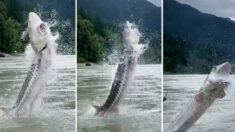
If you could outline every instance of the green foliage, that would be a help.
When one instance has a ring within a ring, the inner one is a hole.
[[[170,33],[175,36],[179,36],[190,42],[191,45],[195,45],[208,44],[218,45],[222,47],[226,47],[229,44],[234,44],[235,38],[233,34],[234,34],[235,22],[231,20],[228,18],[223,18],[212,15],[205,13],[203,13],[196,9],[186,4],[182,4],[178,2],[175,0],[165,0],[164,3],[164,32],[166,32]]]
[[[73,24],[72,26],[73,21],[72,23],[69,19],[65,20],[65,19],[60,13],[55,10],[51,11],[49,11],[45,9],[41,6],[37,6],[34,11],[35,12],[40,16],[42,20],[47,22],[53,25],[53,26],[50,27],[52,33],[56,34],[59,33],[59,38],[55,41],[58,43],[58,47],[57,51],[60,53],[65,54],[75,54],[75,28]]]
[[[187,74],[196,73],[208,73],[210,72],[212,67],[219,64],[229,60],[227,56],[227,53],[230,49],[224,49],[221,47],[214,45],[210,44],[206,44],[196,45],[193,46],[188,43],[181,38],[177,37],[178,38],[175,38],[168,34],[164,35],[164,72],[167,73],[173,74],[178,73],[182,74],[183,73],[189,73]],[[224,50],[227,51],[227,52],[224,52]]]
[[[103,60],[110,60],[109,56],[115,52],[113,51],[123,52],[119,50],[123,49],[122,48],[122,43],[121,28],[124,28],[116,25],[118,24],[110,23],[112,24],[110,24],[103,21],[99,16],[91,14],[91,13],[86,11],[82,8],[81,7],[78,11],[78,23],[77,46],[78,62],[90,61],[93,62],[97,63],[102,61]],[[145,44],[148,43],[149,48],[146,51],[140,58],[140,63],[160,63],[161,57],[161,35],[155,31],[156,32],[152,32],[144,33],[140,41]],[[121,58],[123,56],[119,55],[116,55],[117,58]],[[103,15],[102,18],[104,18]]]
[[[219,46],[210,44],[202,44],[204,45],[200,45],[190,46],[190,50],[194,52],[191,52],[189,57],[188,60],[188,72],[193,73],[208,73],[210,72],[212,67],[219,64],[229,60],[228,54],[227,50]]]
[[[114,34],[116,34],[120,29],[112,24],[108,24],[102,21],[102,20],[99,16],[93,15],[92,15],[81,8],[81,9],[78,10],[77,33],[77,61],[80,62],[88,61],[91,62],[98,63],[102,61],[112,52],[112,48],[115,40],[113,39]]]
[[[59,45],[58,52],[65,54],[75,54],[75,26],[74,1],[58,0],[52,0],[45,2],[38,0],[29,1],[27,0],[0,0],[0,52],[14,53],[23,52],[25,45],[28,41],[28,39],[24,40],[20,40],[21,34],[20,34],[27,26],[28,12],[32,11],[36,12],[41,15],[40,17],[47,22],[51,21],[55,21],[58,23],[51,28],[52,32],[59,32],[60,36],[57,42]],[[55,8],[58,12],[54,11]]]
[[[185,41],[180,38],[175,38],[170,35],[166,34],[164,36],[164,72],[166,73],[171,72],[169,73],[174,73],[183,72],[184,70],[184,68],[187,64],[187,58],[188,54],[187,49],[188,51]]]
[[[161,26],[161,8],[156,6],[153,4],[145,0],[99,0],[98,4],[96,0],[78,0],[78,7],[86,10],[87,11],[82,10],[78,13],[81,17],[85,19],[90,20],[94,27],[94,31],[100,35],[104,38],[104,45],[103,54],[104,60],[110,60],[109,56],[116,57],[115,60],[119,58],[123,54],[117,55],[115,51],[120,52],[121,46],[122,44],[121,29],[124,28],[119,26],[124,24],[127,20],[136,24],[141,32],[142,34],[141,43],[148,44],[148,48],[143,55],[140,56],[139,61],[141,63],[161,63],[161,32],[160,34]],[[94,16],[90,13],[95,14]],[[112,63],[114,62],[109,62]]]
[[[161,8],[154,5],[146,0],[98,0],[100,1],[94,0],[78,0],[78,7],[82,8],[95,14],[100,16],[106,22],[112,23],[113,24],[117,24],[126,22],[128,20],[131,22],[133,22],[138,25],[142,32],[151,32],[160,31],[161,29]]]
[[[32,10],[33,9],[28,6],[20,4],[22,3],[18,0],[7,0],[6,3],[8,15],[15,18],[16,20],[22,24],[24,23],[28,16],[28,12]]]
[[[78,62],[84,62],[84,60],[97,63],[101,61],[103,58],[104,45],[105,41],[104,25],[100,19],[95,19],[95,21],[90,19],[89,21],[87,15],[83,9],[80,9],[78,12],[79,16],[78,14],[77,29],[77,50]],[[103,28],[98,28],[100,26]]]
[[[0,50],[1,52],[12,53],[16,53],[21,52],[24,50],[24,46],[21,41],[20,36],[20,29],[21,25],[13,18],[9,16],[8,15],[6,3],[4,1],[0,1]]]
[[[168,33],[173,36],[171,37],[164,35],[164,72],[167,73],[209,73],[212,67],[216,65],[220,64],[226,61],[234,62],[234,40],[234,35],[235,22],[229,19],[222,18],[207,14],[203,13],[192,7],[188,5],[179,3],[175,0],[165,0],[164,3],[165,8],[164,9],[164,33]],[[177,36],[184,40],[185,40],[184,44],[177,42]],[[183,49],[177,49],[177,45]],[[169,43],[169,37],[171,41]],[[177,51],[170,51],[175,50]]]

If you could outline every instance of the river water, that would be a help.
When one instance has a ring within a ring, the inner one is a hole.
[[[75,55],[57,55],[54,67],[54,71],[52,75],[52,79],[48,82],[45,88],[45,91],[42,96],[43,102],[37,112],[30,117],[29,118],[9,120],[5,119],[0,119],[0,131],[3,132],[66,132],[75,132],[75,59],[76,61]],[[10,56],[12,57],[0,58],[0,106],[9,107],[13,106],[15,102],[23,83],[30,65],[26,60],[24,56]]]
[[[102,118],[94,117],[95,110],[93,109],[92,105],[102,105],[108,96],[112,81],[113,78],[116,71],[117,66],[104,65],[84,66],[84,64],[78,64],[78,124],[78,132],[160,132],[161,128],[161,102],[160,104],[161,96],[161,65],[137,65],[136,72],[133,83],[129,89],[129,91],[122,106],[121,104],[118,114]]]
[[[199,90],[201,86],[207,75],[165,75],[164,78],[164,89],[165,95],[168,91],[167,98],[167,99],[164,103],[164,127],[166,128],[169,124],[169,123],[175,119],[176,119],[177,115],[184,109],[187,104]],[[226,92],[226,95],[223,99],[219,99],[215,101],[202,116],[191,128],[188,132],[200,132],[198,131],[207,132],[234,132],[235,130],[235,109],[234,111],[235,105],[235,90],[234,86],[230,86]],[[235,82],[235,77],[233,74],[231,77],[232,81],[233,79],[232,83]]]

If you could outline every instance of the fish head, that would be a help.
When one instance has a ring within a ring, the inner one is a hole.
[[[219,65],[218,65],[212,68],[211,73],[209,75],[208,80],[212,82],[213,83],[220,84],[222,82],[226,83],[230,83],[230,79],[229,78],[231,71],[231,64],[227,62],[224,63]]]
[[[231,68],[231,64],[229,62],[225,62],[225,63],[218,65],[212,68],[210,75],[209,73],[208,81],[209,85],[208,90],[213,93],[216,97],[221,98],[223,98],[225,95],[225,91],[224,93],[225,88],[226,88],[231,84],[230,79]]]
[[[217,98],[223,98],[225,95],[225,89],[231,84],[230,81],[231,65],[230,63],[226,62],[225,63],[215,66],[212,69],[201,90],[197,95],[196,93],[195,99],[197,102],[210,101],[210,99]],[[207,96],[206,98],[204,97]]]
[[[50,30],[48,24],[40,19],[40,18],[36,13],[32,12],[30,12],[29,15],[28,22],[29,36],[31,45],[35,52],[39,52],[46,46],[46,42],[45,39],[48,34]]]

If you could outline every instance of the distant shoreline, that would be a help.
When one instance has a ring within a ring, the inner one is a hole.
[[[14,56],[12,55],[7,53],[1,52],[0,53],[0,58],[9,57],[10,56]]]
[[[116,65],[119,63],[113,64],[103,63],[99,63],[85,62],[77,62],[77,64],[81,65],[85,65],[89,63],[90,64],[92,65],[90,66],[97,65],[105,65],[103,64],[110,65]],[[152,64],[148,63],[141,63],[136,65],[162,65],[158,63],[150,63]]]

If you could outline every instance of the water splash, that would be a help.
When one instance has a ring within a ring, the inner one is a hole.
[[[141,34],[136,25],[127,21],[125,25],[125,28],[122,34],[123,34],[124,41],[125,45],[125,49],[127,53],[128,52],[133,49],[135,55],[139,57],[139,55],[143,54],[146,49],[147,49],[148,45],[141,44],[140,42]]]
[[[53,35],[59,34],[57,33],[60,32],[60,36],[57,40],[56,42],[58,43],[58,52],[64,54],[74,54],[75,52],[75,31],[74,26],[70,20],[69,19],[65,19],[59,15],[57,11],[56,10],[52,10],[51,12],[45,10],[43,6],[39,4],[38,4],[36,8],[34,8],[34,12],[38,14],[43,20],[47,22],[51,29]]]
[[[4,118],[8,119],[22,117],[28,117],[28,115],[30,115],[35,112],[35,109],[39,109],[38,108],[41,102],[41,93],[43,93],[46,82],[51,78],[52,68],[55,60],[57,47],[57,43],[55,42],[57,38],[57,36],[53,36],[51,33],[50,27],[47,27],[44,23],[38,16],[37,14],[30,12],[29,15],[29,23],[25,33],[28,31],[30,38],[30,42],[33,42],[27,46],[25,50],[25,55],[28,60],[32,64],[24,82],[14,107],[7,109],[9,108],[3,108],[0,110],[6,111],[6,114],[1,116]],[[46,26],[43,29],[45,34],[41,33],[37,33],[42,30],[41,27],[42,23]],[[41,50],[41,47],[37,47],[40,46],[43,45],[44,49],[45,50]],[[36,75],[40,74],[40,76]]]
[[[140,43],[140,40],[142,36],[141,32],[139,30],[137,25],[128,21],[126,21],[126,23],[124,25],[124,29],[121,35],[121,43],[117,42],[116,43],[113,48],[113,50],[112,54],[109,55],[105,61],[109,64],[114,64],[118,63],[123,60],[128,53],[128,52],[133,50],[136,57],[138,57],[145,52],[148,47],[148,43],[144,44]]]
[[[74,27],[69,19],[65,19],[62,17],[60,15],[56,10],[48,11],[45,9],[44,8],[42,5],[38,4],[32,11],[39,15],[40,18],[42,18],[42,20],[46,21],[52,32],[52,35],[55,36],[56,41],[58,44],[58,53],[61,54],[74,54],[75,52],[75,32]],[[21,35],[21,39],[25,42],[28,43],[29,39],[28,34],[28,30],[29,29],[25,28]],[[28,21],[27,19],[25,23],[28,23]],[[27,56],[28,56],[29,55],[24,55]],[[29,59],[27,57],[25,58]],[[26,25],[28,24],[24,24]]]
[[[29,61],[30,65],[33,61],[33,60],[36,56],[36,55],[31,45],[29,44],[28,43],[25,49],[25,57],[27,60],[28,63]]]

